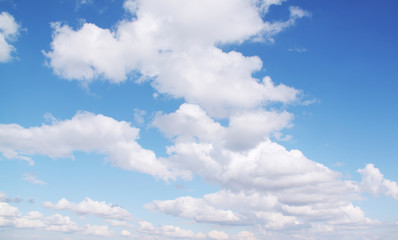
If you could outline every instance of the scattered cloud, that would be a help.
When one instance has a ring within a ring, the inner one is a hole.
[[[295,6],[291,6],[289,7],[290,15],[289,19],[285,21],[265,22],[262,30],[262,34],[261,34],[254,38],[255,41],[266,41],[272,43],[276,42],[275,41],[273,37],[288,28],[294,25],[298,19],[305,17],[311,17],[311,13],[300,8],[300,7]]]
[[[57,214],[46,217],[41,213],[37,211],[29,211],[26,215],[22,215],[20,211],[17,208],[10,205],[8,203],[0,202],[0,226],[5,226],[13,228],[24,229],[32,229],[44,231],[48,231],[70,233],[80,233],[88,235],[100,236],[104,237],[108,237],[113,235],[112,231],[108,229],[108,226],[103,226],[93,225],[87,224],[83,226],[79,226],[76,222],[72,221],[70,217]]]
[[[81,215],[93,215],[104,218],[109,219],[107,218],[114,219],[125,219],[123,220],[129,219],[133,216],[126,210],[118,206],[114,205],[110,203],[95,201],[89,198],[85,198],[82,202],[78,203],[74,203],[67,200],[67,199],[63,198],[54,204],[50,202],[43,202],[43,206],[49,208],[56,210],[69,210],[76,214]]]
[[[0,15],[0,62],[7,62],[11,60],[12,58],[12,54],[15,50],[14,46],[9,43],[15,41],[18,35],[20,30],[20,26],[19,25],[15,20],[13,16],[6,12],[1,12]]]
[[[300,47],[296,47],[294,48],[289,48],[288,51],[293,52],[301,53],[309,51],[308,50],[308,49]]]
[[[34,175],[30,173],[25,173],[24,176],[23,180],[30,182],[34,184],[44,185],[47,184],[47,183],[41,180],[37,179],[38,178]]]
[[[137,124],[142,124],[140,125],[144,124],[145,120],[145,115],[147,114],[145,110],[138,109],[134,109],[134,119]]]

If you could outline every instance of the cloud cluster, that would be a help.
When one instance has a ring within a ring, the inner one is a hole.
[[[0,62],[7,62],[11,60],[12,58],[11,54],[15,51],[15,48],[9,43],[15,41],[17,36],[18,36],[20,30],[20,26],[19,25],[15,20],[13,16],[6,12],[1,12],[0,15]]]
[[[201,198],[186,196],[171,200],[154,201],[146,205],[148,209],[166,214],[195,220],[201,222],[236,225],[244,225],[259,226],[267,231],[283,232],[287,230],[320,228],[335,229],[342,225],[356,227],[378,224],[378,221],[367,218],[362,210],[351,202],[360,198],[360,182],[344,181],[340,173],[333,171],[321,164],[308,159],[298,150],[288,150],[269,139],[271,133],[279,131],[288,126],[292,115],[286,112],[268,112],[264,110],[240,112],[230,117],[228,126],[223,126],[208,115],[198,105],[184,104],[176,112],[167,114],[158,114],[152,123],[175,143],[168,147],[169,165],[181,170],[188,177],[197,174],[207,181],[219,184],[221,191],[205,195]],[[393,186],[389,181],[380,181],[382,186],[386,185]],[[394,192],[392,187],[389,192]]]
[[[54,32],[50,51],[45,54],[55,73],[66,79],[79,81],[85,85],[100,77],[116,84],[125,81],[130,73],[137,73],[141,75],[140,81],[148,80],[158,92],[178,98],[183,98],[189,103],[199,104],[212,115],[219,117],[228,116],[230,110],[254,108],[272,101],[287,103],[297,100],[300,91],[282,84],[275,86],[269,77],[260,80],[252,77],[252,74],[262,68],[262,62],[257,56],[247,57],[236,51],[224,52],[218,46],[219,44],[236,43],[255,38],[268,38],[294,24],[297,18],[309,16],[307,12],[297,7],[290,7],[290,19],[285,22],[265,22],[261,16],[267,12],[270,5],[279,4],[283,1],[210,0],[178,1],[158,1],[154,0],[144,1],[134,1],[130,0],[125,2],[124,6],[134,17],[129,20],[120,21],[113,30],[101,28],[91,23],[85,23],[79,30],[73,30],[70,26],[53,23]]]
[[[83,226],[79,226],[78,224],[71,220],[71,218],[67,216],[63,216],[59,214],[55,214],[47,217],[43,216],[43,214],[37,211],[31,211],[24,215],[22,215],[19,209],[4,202],[0,202],[0,226],[2,227],[6,226],[21,229],[34,229],[44,231],[49,231],[69,233],[80,233],[90,235],[108,237],[113,235],[112,231],[108,229],[108,226],[103,226],[93,225],[87,224]]]
[[[88,112],[78,112],[72,119],[61,121],[54,121],[49,125],[43,125],[39,127],[24,128],[16,124],[0,124],[0,152],[7,158],[17,158],[26,160],[33,164],[33,162],[29,156],[35,154],[47,155],[53,158],[74,158],[73,153],[77,151],[89,152],[93,152],[106,155],[108,160],[114,165],[128,170],[141,172],[149,174],[157,178],[167,180],[174,177],[163,163],[157,160],[154,151],[143,149],[136,141],[139,136],[139,129],[132,127],[129,122],[121,121],[117,121],[112,118],[104,116],[100,114],[96,115]]]
[[[163,225],[155,227],[151,222],[142,221],[138,223],[137,232],[144,235],[139,236],[144,239],[192,239],[215,240],[225,240],[229,239],[236,240],[256,240],[256,239],[253,233],[247,231],[243,231],[233,235],[230,235],[222,231],[212,230],[205,234],[201,232],[195,233],[193,231],[184,229],[171,225]],[[153,236],[153,238],[150,237]]]
[[[162,239],[166,238],[167,239],[173,238],[192,239],[205,239],[205,235],[202,233],[194,233],[193,231],[189,230],[182,229],[179,227],[174,226],[170,225],[167,225],[156,227],[152,224],[150,222],[142,221],[137,223],[139,224],[137,231],[145,234],[158,236],[162,237]]]
[[[78,203],[71,202],[64,198],[54,204],[50,202],[44,202],[42,206],[56,210],[67,210],[71,211],[76,214],[81,215],[93,215],[104,218],[109,219],[119,219],[123,220],[130,219],[132,216],[127,210],[115,205],[109,203],[103,202],[95,201],[90,198],[85,198],[82,202]]]
[[[311,238],[312,234],[321,234],[378,225],[378,221],[367,218],[362,210],[353,204],[363,192],[388,195],[398,200],[398,184],[385,178],[371,163],[361,170],[362,182],[344,181],[341,174],[305,157],[299,150],[288,150],[270,139],[281,137],[283,129],[290,127],[294,115],[282,109],[268,109],[269,103],[286,104],[299,101],[301,91],[274,81],[269,77],[258,78],[253,75],[262,69],[262,60],[256,56],[245,56],[238,51],[223,51],[225,44],[238,44],[248,41],[274,41],[275,35],[296,23],[297,19],[310,17],[310,13],[295,6],[289,6],[289,18],[284,21],[265,21],[264,17],[272,5],[281,5],[284,0],[125,0],[124,7],[131,17],[118,22],[112,29],[105,29],[91,23],[85,23],[78,29],[59,23],[51,24],[54,30],[50,50],[45,53],[48,64],[57,75],[69,80],[78,80],[84,87],[99,78],[118,85],[132,76],[139,76],[137,82],[149,82],[157,92],[186,101],[174,112],[156,114],[152,124],[173,142],[167,149],[168,157],[157,158],[153,151],[142,148],[137,142],[140,130],[129,123],[98,114],[79,112],[72,119],[60,121],[54,120],[51,124],[27,128],[14,124],[0,124],[0,152],[7,158],[21,158],[33,164],[30,155],[39,154],[56,158],[73,157],[76,151],[102,153],[112,164],[121,168],[148,174],[166,181],[182,178],[187,181],[197,175],[204,181],[217,184],[221,190],[199,197],[183,196],[169,200],[156,200],[144,206],[150,210],[203,223],[256,227],[262,233],[278,233],[289,239]],[[75,232],[108,237],[114,234],[107,226],[88,225],[79,227],[67,217],[58,214],[45,218],[38,211],[22,216],[18,209],[4,202],[0,202],[0,225],[56,231]],[[112,226],[131,227],[125,220],[132,217],[128,211],[118,206],[87,198],[78,204],[61,198],[57,203],[45,202],[44,207],[59,210],[69,210],[76,214],[85,215],[89,214],[105,218]],[[234,236],[215,230],[205,234],[170,225],[155,226],[148,222],[140,221],[137,232],[153,239],[256,239],[254,233],[243,231]],[[15,22],[8,14],[2,13],[0,20],[1,36],[12,36],[16,34],[15,26],[7,30],[1,21]],[[136,111],[137,122],[142,124],[145,111]],[[40,183],[34,176],[27,175],[25,180]],[[124,229],[119,235],[127,237],[132,234]]]

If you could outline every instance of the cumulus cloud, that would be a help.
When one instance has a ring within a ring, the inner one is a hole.
[[[76,214],[83,215],[94,215],[99,217],[115,219],[128,219],[132,217],[130,213],[126,210],[118,206],[114,205],[110,203],[95,201],[89,198],[85,198],[82,202],[78,203],[74,203],[67,200],[67,199],[63,198],[54,204],[50,202],[43,202],[43,206],[49,208],[56,210],[69,210]]]
[[[200,106],[192,104],[182,104],[175,113],[165,114],[157,114],[152,124],[160,129],[167,136],[171,138],[176,138],[174,142],[188,142],[197,139],[202,143],[211,143],[223,146],[231,150],[240,151],[250,149],[268,138],[273,134],[278,133],[285,128],[290,126],[293,115],[285,111],[280,112],[276,111],[266,111],[262,109],[249,111],[237,112],[230,117],[228,126],[226,128],[210,117]]]
[[[195,220],[198,222],[225,223],[232,223],[239,222],[240,218],[230,210],[217,209],[211,206],[201,199],[198,199],[187,196],[188,197],[180,197],[175,200],[161,201],[155,201],[151,204],[147,204],[146,207],[150,210],[185,218],[190,218]]]
[[[360,169],[357,171],[361,174],[362,178],[360,185],[362,191],[375,195],[383,194],[387,196],[393,197],[394,199],[398,201],[398,183],[384,178],[379,169],[374,167],[374,164],[367,164],[364,169]]]
[[[124,237],[128,237],[132,235],[131,234],[130,232],[126,230],[122,230],[120,234],[120,235]]]
[[[247,57],[236,51],[224,52],[216,45],[224,43],[238,43],[254,37],[272,36],[294,23],[296,19],[307,16],[307,12],[296,7],[292,8],[290,18],[287,23],[280,24],[264,22],[261,15],[266,13],[270,5],[282,3],[279,1],[246,1],[242,0],[192,1],[150,1],[126,1],[124,7],[136,16],[130,20],[121,20],[113,30],[101,28],[93,24],[85,23],[80,29],[74,30],[70,26],[53,23],[54,32],[50,51],[46,53],[48,63],[59,76],[71,80],[77,80],[85,86],[97,78],[104,78],[113,83],[119,83],[125,81],[130,73],[137,72],[141,75],[140,81],[148,80],[158,92],[178,98],[184,98],[187,102],[201,105],[212,115],[219,117],[226,117],[231,109],[240,109],[254,108],[270,101],[291,102],[297,100],[299,90],[283,85],[275,86],[269,78],[259,79],[253,78],[252,74],[262,68],[262,61],[257,56]]]
[[[224,240],[229,239],[229,237],[225,232],[213,230],[214,231],[212,231],[208,233],[208,237],[211,239],[218,240]]]
[[[225,127],[213,120],[199,106],[184,104],[175,113],[158,115],[154,121],[154,125],[158,127],[174,141],[174,145],[168,147],[169,161],[172,166],[189,172],[198,174],[202,179],[219,184],[221,188],[219,192],[204,195],[201,199],[188,196],[182,197],[172,200],[154,201],[146,206],[150,210],[203,222],[223,224],[260,226],[269,231],[283,231],[287,229],[304,229],[313,222],[318,222],[325,227],[334,226],[343,224],[355,226],[377,224],[378,222],[367,218],[359,207],[354,206],[352,202],[360,198],[357,183],[350,181],[341,181],[341,174],[332,170],[321,164],[308,159],[299,150],[287,150],[282,146],[269,140],[270,132],[289,126],[290,114],[284,112],[280,113],[260,111],[230,116],[229,126]],[[229,141],[241,138],[245,139],[245,134],[249,138],[245,140],[252,143],[245,148],[234,147]],[[252,126],[260,132],[257,136],[255,131],[250,131]]]
[[[88,235],[100,236],[104,237],[108,237],[113,235],[113,231],[109,230],[107,226],[103,226],[93,225],[87,224],[83,226],[80,226],[69,217],[58,214],[51,215],[46,217],[41,212],[35,211],[31,211],[24,215],[19,211],[19,209],[8,204],[9,203],[0,202],[0,226],[5,226],[13,228],[22,229],[32,229],[44,231],[48,231],[70,233],[80,233]]]
[[[257,239],[254,233],[246,231],[243,231],[239,232],[236,239],[241,240],[255,240]]]
[[[0,152],[7,158],[17,158],[29,161],[32,165],[34,163],[29,156],[35,154],[47,155],[53,158],[73,158],[73,153],[77,151],[90,152],[94,152],[106,155],[108,160],[114,165],[129,170],[142,172],[164,180],[173,179],[174,175],[170,172],[164,164],[157,159],[154,152],[149,150],[143,149],[136,141],[139,137],[139,129],[132,127],[129,122],[121,121],[117,121],[112,118],[104,116],[100,114],[96,115],[88,112],[78,112],[72,119],[61,121],[55,121],[48,125],[43,125],[39,127],[24,128],[16,124],[0,124]]]
[[[144,221],[140,221],[139,223],[138,221],[139,226],[137,230],[141,233],[145,233],[146,234],[159,236],[162,239],[171,239],[169,238],[176,239],[205,239],[205,235],[202,233],[194,233],[194,232],[190,230],[186,230],[176,226],[170,225],[165,225],[157,227],[155,227],[152,223]]]
[[[14,46],[9,43],[15,41],[18,35],[20,30],[20,26],[19,25],[15,20],[13,16],[6,12],[1,12],[0,15],[0,62],[7,62],[11,60],[12,58],[12,54],[15,50]]]
[[[104,237],[110,237],[115,233],[111,230],[109,230],[108,226],[93,225],[89,225],[89,224],[85,226],[85,230],[83,232],[84,234],[89,235]]]
[[[0,202],[0,216],[3,217],[17,217],[21,215],[20,211],[15,207],[12,206],[7,203],[3,202]]]

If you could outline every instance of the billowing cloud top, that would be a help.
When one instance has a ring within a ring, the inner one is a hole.
[[[228,43],[237,43],[250,39],[274,35],[294,23],[296,19],[307,16],[307,12],[296,7],[290,9],[290,19],[285,22],[264,22],[261,16],[266,13],[269,5],[280,4],[281,1],[212,0],[198,1],[157,1],[151,0],[147,1],[126,1],[124,6],[134,17],[130,20],[120,21],[113,30],[103,29],[91,23],[85,23],[79,30],[73,30],[70,26],[53,23],[54,33],[50,51],[45,54],[55,73],[68,80],[77,80],[85,86],[96,79],[102,78],[116,84],[125,81],[130,72],[140,72],[142,81],[149,80],[158,92],[178,98],[184,98],[187,102],[201,105],[212,115],[225,118],[231,110],[255,108],[271,101],[286,103],[297,100],[299,90],[283,85],[274,85],[269,77],[260,80],[252,77],[252,74],[262,68],[262,61],[257,57],[247,57],[238,52],[223,52],[217,45]]]

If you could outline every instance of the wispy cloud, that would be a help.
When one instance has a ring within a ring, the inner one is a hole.
[[[24,176],[23,180],[33,183],[33,184],[46,185],[47,183],[41,180],[37,179],[37,178],[34,174],[30,173],[25,173]]]

